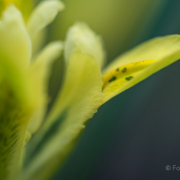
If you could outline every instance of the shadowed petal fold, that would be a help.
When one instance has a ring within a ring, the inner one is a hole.
[[[42,51],[37,57],[34,62],[31,66],[29,72],[31,79],[32,82],[36,88],[32,89],[35,91],[30,93],[36,94],[36,96],[35,98],[37,102],[38,106],[36,111],[34,115],[31,119],[28,126],[28,130],[31,134],[32,133],[36,132],[39,128],[41,124],[46,111],[47,99],[46,95],[48,90],[47,91],[49,76],[50,76],[50,72],[53,62],[61,55],[63,48],[63,42],[59,41],[55,42],[53,42],[48,45]]]

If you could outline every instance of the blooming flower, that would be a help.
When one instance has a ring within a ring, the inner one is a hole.
[[[35,46],[39,39],[39,34],[55,17],[58,12],[64,8],[64,4],[56,0],[42,2],[32,13],[25,24],[20,11],[12,4],[8,6],[3,13],[0,23],[0,97],[0,179],[5,180],[19,179],[26,180],[40,180],[49,179],[71,150],[84,127],[85,122],[92,117],[99,107],[113,97],[136,84],[159,70],[172,63],[180,58],[180,35],[174,35],[163,37],[153,39],[140,45],[126,53],[120,56],[104,69],[105,54],[100,37],[95,34],[85,23],[77,23],[69,29],[65,43],[59,42],[52,42],[37,55],[32,50],[32,45]],[[47,91],[48,79],[53,61],[61,54],[64,47],[65,73],[62,87],[52,108],[49,113],[45,116],[47,110],[48,98]],[[37,132],[27,148],[25,161],[22,172],[21,169],[24,159],[24,149],[27,143],[35,132]]]
[[[0,23],[0,67],[1,71],[0,82],[0,107],[0,125],[0,179],[16,179],[20,170],[22,163],[24,147],[33,132],[35,132],[40,124],[40,122],[45,111],[45,106],[47,102],[47,98],[45,92],[49,69],[52,62],[60,53],[62,48],[62,42],[54,42],[50,44],[32,61],[32,49],[31,44],[38,33],[48,24],[53,20],[59,10],[63,9],[63,4],[57,1],[48,1],[42,3],[32,14],[29,18],[26,26],[19,10],[13,5],[9,5],[2,15]],[[41,11],[46,10],[47,15]]]

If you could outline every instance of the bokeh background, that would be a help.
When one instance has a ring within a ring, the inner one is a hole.
[[[177,62],[164,69],[112,99],[101,107],[92,119],[88,122],[86,127],[75,148],[63,166],[52,180],[153,180],[171,180],[180,179],[180,171],[170,169],[168,172],[165,168],[168,165],[172,167],[173,165],[180,166],[180,61]],[[64,0],[66,8],[56,19],[54,23],[49,28],[49,35],[47,41],[59,39],[64,40],[68,27],[77,21],[85,21],[95,31],[102,36],[107,54],[107,63],[125,51],[144,41],[157,36],[180,33],[180,0]],[[49,91],[52,96],[52,101],[55,98],[61,84],[54,83],[62,78],[62,72],[61,70],[63,66],[62,59],[59,59],[54,66],[53,74],[50,81],[51,85]]]

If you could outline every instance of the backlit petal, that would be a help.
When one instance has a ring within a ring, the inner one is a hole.
[[[103,88],[103,92],[105,95],[103,102],[105,102],[116,95],[131,87],[149,76],[179,59],[180,59],[180,35],[172,35],[163,37],[155,38],[142,44],[135,48],[124,54],[118,58],[107,67],[104,72],[104,80],[105,84]],[[123,68],[127,68],[125,72],[123,72]],[[120,70],[121,72],[115,72]]]
[[[56,102],[54,107],[51,112],[45,124],[38,134],[35,140],[34,148],[28,152],[30,164],[26,166],[23,179],[44,180],[48,179],[56,169],[63,161],[73,146],[75,141],[84,127],[84,123],[93,116],[97,109],[101,104],[101,100],[103,96],[102,92],[102,81],[100,69],[98,64],[94,58],[88,54],[84,54],[79,51],[75,51],[70,58],[70,59],[65,78],[63,87]]]
[[[0,22],[0,53],[5,57],[13,61],[18,64],[18,66],[23,68],[27,68],[29,64],[31,56],[31,44],[29,36],[27,32],[20,12],[15,6],[11,5],[3,12],[2,18]]]
[[[100,37],[93,32],[85,23],[77,23],[69,29],[65,43],[65,58],[68,63],[70,57],[72,53],[79,49],[82,51],[80,52],[91,54],[96,60],[98,62],[100,66],[103,66],[105,59],[105,52],[103,48],[102,42]]]

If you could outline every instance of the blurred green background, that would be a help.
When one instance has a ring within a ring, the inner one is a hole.
[[[165,165],[175,165],[180,166],[180,157],[179,153],[180,145],[180,94],[180,83],[179,79],[180,75],[180,62],[178,61],[128,90],[117,96],[102,106],[95,115],[88,123],[77,145],[64,165],[55,176],[53,180],[139,180],[180,179],[180,172],[176,171],[165,171]],[[53,24],[49,26],[49,35],[47,41],[60,39],[64,40],[68,28],[75,22],[80,21],[85,21],[95,31],[102,36],[107,54],[107,63],[125,51],[144,41],[157,36],[180,33],[180,1],[176,0],[77,0],[63,0],[66,5],[66,9],[60,13]],[[55,63],[49,91],[52,97],[52,103],[61,85],[63,65],[62,58]]]

